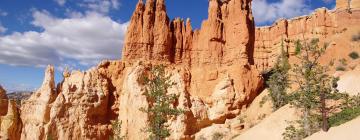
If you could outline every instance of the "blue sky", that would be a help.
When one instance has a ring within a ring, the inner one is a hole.
[[[138,0],[0,0],[0,84],[4,86],[8,91],[21,90],[32,90],[39,87],[42,83],[44,67],[49,64],[55,65],[56,69],[56,82],[62,81],[61,71],[65,68],[85,70],[97,64],[100,60],[107,59],[120,59],[123,39],[125,35],[127,25]],[[307,14],[320,7],[325,7],[332,9],[335,5],[335,0],[253,0],[253,10],[257,27],[272,24],[275,20],[282,17],[289,18]],[[208,0],[167,0],[167,8],[170,18],[180,17],[185,19],[190,17],[193,28],[200,28],[201,21],[207,18]]]

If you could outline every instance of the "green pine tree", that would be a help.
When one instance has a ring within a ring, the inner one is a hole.
[[[290,65],[288,60],[288,56],[284,49],[284,46],[282,41],[281,48],[281,53],[276,62],[272,71],[272,73],[267,82],[270,95],[271,98],[273,103],[274,110],[276,110],[281,107],[287,104],[288,103],[287,90],[289,87],[289,77],[288,73],[290,69]]]
[[[163,65],[159,65],[153,67],[150,71],[149,75],[144,76],[144,81],[146,89],[145,95],[149,103],[149,108],[146,109],[142,108],[140,110],[147,113],[149,118],[148,123],[148,127],[144,129],[146,132],[150,132],[149,140],[161,140],[171,135],[170,134],[169,130],[165,124],[170,117],[175,117],[181,114],[182,111],[173,107],[174,102],[178,99],[178,96],[171,94],[167,94],[167,89],[174,85],[169,79],[170,77],[165,75],[165,69]]]
[[[296,48],[299,48],[296,56],[300,60],[300,64],[295,64],[292,70],[294,74],[294,81],[297,85],[297,90],[291,94],[291,99],[290,103],[302,111],[302,119],[296,122],[299,129],[294,133],[294,129],[287,129],[292,131],[296,136],[289,137],[289,133],[283,135],[290,139],[295,137],[301,139],[311,135],[321,129],[327,131],[329,127],[328,122],[328,117],[329,109],[325,102],[328,100],[337,100],[340,98],[338,93],[335,89],[333,85],[333,78],[327,75],[328,69],[326,66],[322,66],[319,62],[320,57],[322,56],[327,46],[321,47],[318,45],[319,41],[318,39],[314,39],[309,42],[305,41],[304,42],[296,41]],[[295,126],[291,126],[288,128],[292,128]]]

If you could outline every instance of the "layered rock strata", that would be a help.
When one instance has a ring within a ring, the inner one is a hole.
[[[54,80],[54,68],[50,66],[46,69],[44,81],[41,87],[27,100],[22,103],[20,117],[16,122],[22,122],[24,126],[19,125],[15,128],[21,128],[21,132],[12,130],[7,132],[14,132],[24,140],[41,139],[108,139],[112,134],[112,128],[111,121],[118,120],[122,122],[122,134],[129,139],[143,139],[149,135],[141,130],[147,126],[147,114],[138,109],[147,108],[149,104],[144,95],[145,91],[144,86],[140,83],[141,76],[155,65],[162,64],[166,66],[166,72],[171,78],[175,85],[168,90],[168,94],[176,94],[180,97],[173,107],[184,110],[184,114],[170,119],[168,123],[171,133],[170,139],[198,139],[210,137],[215,133],[226,135],[240,132],[250,127],[239,124],[238,117],[244,114],[249,114],[255,118],[247,118],[247,124],[258,122],[259,115],[247,110],[253,101],[263,89],[263,80],[259,71],[270,68],[277,55],[279,55],[279,45],[284,39],[284,46],[289,53],[293,49],[291,41],[298,38],[318,36],[322,38],[326,38],[341,31],[345,23],[352,26],[360,19],[355,3],[351,14],[342,9],[340,3],[337,10],[330,11],[325,9],[317,10],[314,14],[290,20],[282,20],[270,27],[255,28],[254,22],[251,10],[251,0],[209,0],[209,18],[202,23],[201,30],[192,30],[190,20],[175,19],[171,21],[167,15],[164,0],[139,0],[129,25],[123,49],[122,60],[116,61],[104,61],[96,67],[84,72],[76,71],[63,73],[64,80],[56,86]],[[0,102],[0,117],[9,114],[1,108],[9,108],[7,104]]]
[[[281,51],[281,44],[283,43],[285,51],[289,53],[291,57],[295,50],[294,43],[297,40],[302,40],[307,39],[318,38],[322,44],[336,43],[334,37],[344,35],[343,33],[349,30],[357,30],[359,29],[350,27],[358,27],[360,22],[360,0],[336,0],[336,8],[332,10],[329,10],[325,8],[321,8],[316,10],[311,14],[307,16],[303,16],[294,18],[288,20],[284,19],[280,19],[271,26],[263,27],[256,28],[255,32],[254,59],[254,64],[259,71],[267,70],[271,68],[275,62]],[[350,37],[349,40],[344,41],[342,38],[341,42],[348,42],[345,44],[341,44],[337,41],[338,45],[345,46],[350,46]]]

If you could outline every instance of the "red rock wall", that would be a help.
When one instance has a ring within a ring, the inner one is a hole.
[[[330,38],[337,35],[345,30],[349,27],[359,25],[360,21],[360,9],[356,8],[352,9],[350,14],[347,10],[341,9],[333,10],[329,10],[322,8],[315,11],[315,12],[308,16],[297,17],[292,19],[286,20],[283,19],[278,21],[271,26],[266,27],[262,27],[256,28],[255,33],[256,39],[254,48],[255,48],[254,56],[255,62],[255,67],[260,71],[267,70],[271,68],[275,62],[281,51],[281,44],[283,41],[285,50],[289,53],[291,57],[295,49],[293,45],[295,41],[299,39],[301,40],[306,39],[319,38],[321,42],[326,42]]]

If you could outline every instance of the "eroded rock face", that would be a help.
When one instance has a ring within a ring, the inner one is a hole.
[[[6,95],[6,91],[0,86],[0,139],[8,140],[6,139],[15,140],[19,140],[20,138],[20,136],[22,125],[20,118],[19,110],[17,107],[16,102],[12,100],[8,100]]]
[[[255,105],[250,105],[263,89],[263,81],[259,71],[272,67],[272,63],[280,52],[279,44],[285,39],[284,45],[288,52],[292,52],[291,40],[302,36],[317,36],[325,38],[340,31],[344,25],[339,23],[358,23],[360,13],[347,14],[342,11],[338,12],[321,9],[309,16],[288,20],[280,20],[272,27],[255,28],[253,17],[251,11],[251,0],[229,0],[225,1],[209,0],[209,18],[204,21],[200,30],[193,31],[189,20],[176,19],[171,22],[167,15],[164,0],[139,0],[129,25],[124,45],[122,61],[105,61],[93,68],[85,72],[75,71],[71,72],[65,71],[63,75],[64,80],[56,86],[54,82],[54,70],[52,66],[47,68],[43,85],[28,100],[23,102],[21,109],[21,120],[23,124],[21,135],[21,139],[96,139],[108,139],[112,134],[111,121],[117,119],[122,122],[122,134],[129,139],[143,139],[149,135],[141,130],[147,125],[147,114],[138,109],[147,108],[149,104],[144,95],[144,86],[139,82],[143,74],[154,65],[162,64],[166,66],[166,73],[170,75],[175,85],[168,90],[168,94],[176,94],[180,97],[173,107],[184,110],[184,114],[170,119],[168,123],[171,133],[170,139],[199,139],[203,137],[210,138],[216,133],[226,134],[230,136],[235,135],[248,128],[238,120],[239,115],[246,114],[250,116],[245,124],[253,125],[259,121],[258,117],[262,115],[257,112],[246,111],[249,107],[257,109],[257,100]],[[263,114],[268,114],[267,110],[262,110]],[[345,21],[338,23],[340,19]]]
[[[6,109],[8,104],[7,95],[6,97],[6,92],[1,86],[0,84],[0,110],[1,108],[0,112],[0,116],[6,115]]]
[[[124,45],[125,44],[123,52],[123,59],[126,60],[148,59],[155,60],[161,60],[170,61],[174,58],[171,53],[172,49],[172,34],[170,30],[170,22],[168,17],[167,17],[164,0],[147,0],[145,5],[142,0],[139,0],[130,23]]]
[[[168,94],[175,94],[179,96],[178,103],[172,107],[184,110],[185,113],[175,118],[170,119],[168,123],[171,131],[170,139],[191,139],[200,131],[204,128],[211,126],[215,124],[224,123],[232,119],[236,120],[235,117],[239,115],[242,107],[248,103],[243,102],[252,97],[247,97],[242,91],[241,94],[237,94],[233,85],[233,79],[230,77],[223,77],[222,79],[213,90],[212,94],[213,95],[205,99],[190,94],[188,88],[190,80],[189,79],[190,71],[185,68],[172,65],[169,65],[165,71],[170,75],[171,75],[170,80],[176,84],[169,89],[168,90]],[[141,108],[147,108],[149,103],[148,103],[144,95],[144,86],[139,82],[144,72],[152,67],[152,63],[146,64],[142,64],[138,63],[127,70],[126,75],[124,80],[123,91],[120,97],[119,119],[123,122],[122,127],[123,131],[122,133],[130,139],[140,139],[148,135],[140,130],[147,126],[147,114],[138,110]],[[240,129],[242,128],[234,128],[233,129]],[[228,131],[232,130],[230,127]]]
[[[52,66],[48,66],[45,73],[45,77],[42,85],[28,100],[24,101],[21,108],[22,111],[21,116],[21,120],[22,120],[24,124],[21,136],[22,139],[44,139],[45,133],[44,123],[45,124],[47,124],[50,120],[50,113],[51,105],[50,105],[55,99],[56,95],[55,90],[54,73],[54,69]]]
[[[293,60],[292,56],[294,55],[295,50],[295,46],[294,44],[296,40],[300,40],[318,38],[320,41],[320,45],[329,44],[334,44],[343,48],[351,45],[351,37],[341,39],[338,39],[338,36],[348,37],[347,33],[353,30],[358,30],[358,24],[360,21],[359,0],[352,0],[351,3],[346,0],[337,0],[336,10],[329,10],[325,8],[321,8],[316,10],[311,14],[307,16],[302,16],[287,20],[283,19],[279,20],[271,26],[255,28],[255,46],[254,59],[256,68],[260,71],[268,70],[273,66],[277,58],[281,52],[281,44],[283,43],[285,51],[290,54],[290,60]],[[329,52],[330,55],[325,57],[322,61],[326,61],[328,62],[333,58],[340,58],[341,56],[345,56],[349,55],[343,53],[335,55],[333,52]],[[350,12],[346,7],[351,6]],[[296,62],[295,60],[290,62]]]
[[[111,133],[111,126],[110,120],[114,120],[117,116],[115,112],[119,110],[114,107],[117,97],[118,99],[117,91],[118,91],[114,84],[119,84],[121,79],[117,79],[123,68],[123,63],[119,62],[111,62],[107,61],[102,63],[96,68],[91,69],[85,72],[75,71],[71,73],[64,72],[64,80],[55,89],[54,80],[54,71],[53,67],[48,67],[45,73],[45,78],[42,87],[23,103],[21,117],[24,124],[21,139],[46,139],[50,138],[55,139],[76,139],[80,138],[89,139],[108,139]]]
[[[253,45],[255,37],[253,33],[255,28],[254,22],[251,11],[251,0],[232,0],[224,2],[216,0],[210,0],[209,5],[209,19],[204,21],[200,30],[193,32],[190,23],[190,19],[185,22],[179,18],[173,21],[169,21],[164,3],[164,0],[147,0],[145,5],[141,0],[137,5],[129,26],[123,53],[123,60],[154,60],[167,61],[175,63],[184,63],[196,67],[200,65],[229,65],[237,63],[245,64],[249,63],[253,63],[252,57]]]

